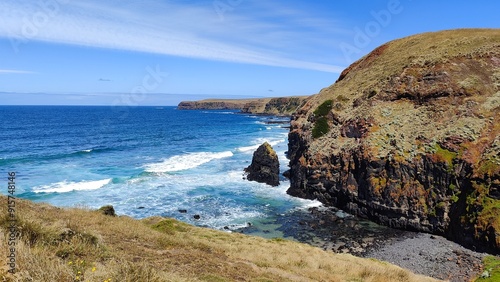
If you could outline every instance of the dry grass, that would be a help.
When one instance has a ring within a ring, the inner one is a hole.
[[[158,217],[137,220],[127,217],[110,217],[95,211],[80,209],[64,209],[17,199],[16,208],[19,229],[16,255],[18,271],[15,275],[7,274],[6,257],[1,257],[0,281],[202,281],[388,281],[435,281],[430,278],[418,276],[400,268],[383,262],[330,253],[304,244],[282,240],[271,240],[195,227],[170,219]],[[7,250],[7,237],[6,222],[4,218],[1,222],[1,249]],[[1,210],[2,214],[6,214],[6,205],[2,205]],[[0,201],[6,203],[6,198],[1,196]]]
[[[420,34],[388,42],[354,63],[342,73],[341,78],[333,85],[324,89],[309,100],[304,114],[299,117],[295,124],[302,124],[306,130],[312,126],[308,120],[309,116],[325,101],[343,99],[345,107],[332,110],[340,124],[329,121],[330,131],[322,140],[314,140],[309,149],[311,155],[336,153],[357,146],[356,140],[343,138],[339,133],[344,122],[350,120],[369,117],[374,119],[368,137],[363,140],[365,147],[373,149],[373,158],[385,157],[395,148],[389,144],[392,139],[397,141],[397,154],[409,159],[429,152],[415,147],[416,136],[423,136],[433,144],[443,140],[449,136],[459,136],[471,141],[467,150],[476,151],[479,157],[469,162],[475,164],[480,160],[484,147],[479,148],[474,141],[487,136],[487,146],[491,145],[497,133],[491,127],[500,122],[500,29],[463,29]],[[332,150],[330,144],[336,144]]]

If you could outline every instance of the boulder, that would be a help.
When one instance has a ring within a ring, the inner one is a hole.
[[[273,186],[279,186],[279,162],[278,157],[271,145],[265,142],[254,152],[251,165],[244,170],[248,174],[246,178],[250,181],[254,181],[267,184]]]
[[[98,210],[101,212],[105,215],[112,216],[116,216],[116,214],[113,206],[111,205],[107,205],[102,207]]]

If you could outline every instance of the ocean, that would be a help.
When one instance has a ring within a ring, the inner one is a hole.
[[[274,122],[287,119],[277,117],[244,115],[233,111],[182,111],[172,107],[115,107],[73,106],[0,106],[0,173],[4,174],[5,184],[0,193],[7,195],[7,172],[16,171],[16,197],[63,207],[79,207],[95,209],[105,205],[113,205],[118,215],[125,215],[140,219],[151,216],[162,216],[175,218],[194,225],[226,230],[232,230],[247,226],[262,226],[299,209],[315,206],[317,202],[295,198],[285,194],[290,182],[281,176],[281,185],[274,187],[244,180],[243,169],[250,164],[254,150],[265,141],[269,142],[278,153],[281,173],[288,169],[288,161],[286,157],[288,129],[282,124]]]

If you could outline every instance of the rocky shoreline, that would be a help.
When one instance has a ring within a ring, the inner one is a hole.
[[[332,207],[314,207],[306,210],[296,210],[276,218],[275,222],[268,222],[268,230],[260,226],[253,225],[236,231],[246,234],[269,234],[271,238],[277,230],[282,237],[305,243],[330,251],[338,253],[349,253],[356,256],[376,259],[389,262],[417,273],[453,282],[468,281],[478,276],[482,271],[482,260],[486,254],[473,251],[465,248],[456,243],[449,241],[442,237],[423,233],[404,231],[382,226],[370,221],[359,218]]]

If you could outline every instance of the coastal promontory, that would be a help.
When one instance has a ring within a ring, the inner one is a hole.
[[[500,29],[464,29],[421,34],[392,41],[377,48],[345,69],[335,83],[313,96],[293,115],[289,137],[290,177],[291,185],[288,194],[317,200],[392,227],[440,234],[463,245],[492,253],[500,253]]]
[[[209,99],[197,101],[183,101],[178,104],[177,109],[182,110],[239,110],[243,113],[254,114],[281,115],[288,116],[294,113],[299,107],[303,106],[305,102],[310,96],[293,96],[291,97],[261,98],[249,99]]]

